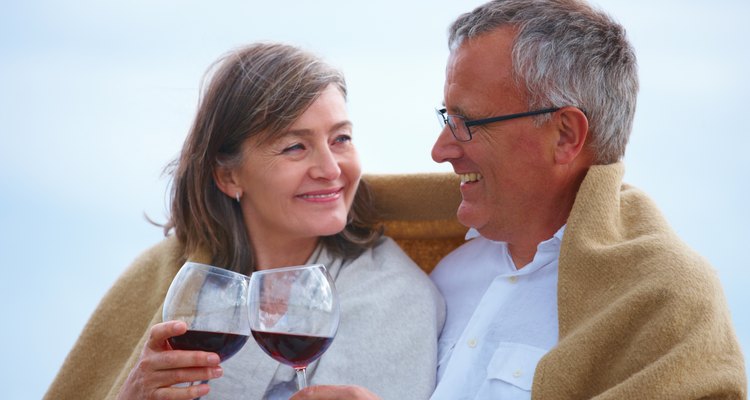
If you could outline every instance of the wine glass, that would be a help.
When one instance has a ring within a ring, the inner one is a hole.
[[[317,265],[286,267],[253,272],[250,279],[250,287],[249,316],[252,335],[260,347],[272,358],[295,369],[298,389],[306,387],[306,367],[321,356],[331,344],[338,328],[339,320],[339,310],[338,299],[332,279],[323,265]]]
[[[197,350],[217,353],[222,362],[228,359],[239,351],[248,340],[250,333],[247,305],[248,284],[249,278],[245,275],[209,265],[186,261],[174,278],[167,293],[163,308],[163,321],[177,320],[186,322],[188,329],[185,334],[168,338],[171,348],[178,350]]]

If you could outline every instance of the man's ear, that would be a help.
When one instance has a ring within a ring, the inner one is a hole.
[[[226,195],[233,199],[242,196],[243,190],[239,183],[239,178],[234,168],[217,164],[214,168],[213,173],[214,180],[218,188]]]
[[[555,161],[559,164],[569,164],[577,158],[585,146],[588,135],[588,120],[583,111],[575,107],[564,107],[558,111],[559,115],[559,120],[558,129],[559,135],[555,151]]]

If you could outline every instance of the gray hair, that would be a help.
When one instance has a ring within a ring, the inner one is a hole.
[[[461,16],[449,27],[449,47],[453,52],[465,39],[475,37],[501,27],[510,26],[517,30],[512,52],[514,77],[518,86],[528,91],[530,109],[553,107],[575,106],[583,110],[589,120],[590,146],[594,149],[596,165],[615,163],[623,157],[633,123],[639,87],[635,52],[627,39],[624,28],[605,13],[577,0],[493,0]]]

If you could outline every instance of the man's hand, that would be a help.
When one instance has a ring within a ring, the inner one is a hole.
[[[355,386],[343,386],[322,385],[318,386],[310,386],[298,392],[289,399],[291,400],[380,400],[379,397],[363,387]]]

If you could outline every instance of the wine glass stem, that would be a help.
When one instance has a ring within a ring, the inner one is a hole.
[[[307,387],[306,370],[307,369],[303,367],[301,368],[295,368],[296,375],[298,387],[298,390],[300,390],[306,387]]]

